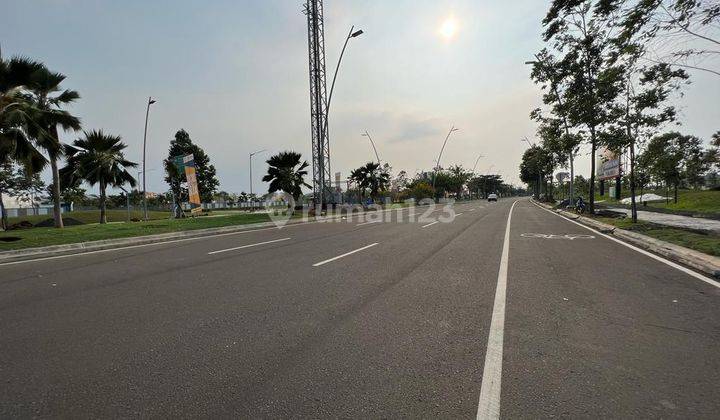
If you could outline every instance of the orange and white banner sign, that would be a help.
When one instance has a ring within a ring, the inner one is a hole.
[[[183,157],[183,161],[185,169],[186,178],[188,186],[189,200],[191,208],[191,214],[202,213],[202,207],[199,192],[194,159],[194,156],[191,154]]]

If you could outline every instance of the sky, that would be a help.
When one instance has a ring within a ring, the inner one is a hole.
[[[217,170],[221,190],[238,193],[249,190],[248,154],[261,149],[269,150],[253,160],[253,191],[268,191],[261,179],[270,153],[294,149],[311,162],[307,41],[307,21],[302,12],[302,0],[1,0],[0,41],[3,56],[27,55],[68,76],[63,86],[78,91],[83,97],[68,110],[81,118],[84,129],[101,129],[124,138],[128,159],[141,162],[145,107],[149,95],[158,101],[151,107],[148,134],[147,190],[166,191],[161,165],[175,132],[182,128],[208,153]],[[541,21],[550,3],[539,0],[324,0],[327,71],[330,76],[351,25],[365,33],[350,41],[338,76],[330,112],[331,168],[347,177],[350,170],[374,159],[372,147],[362,134],[366,129],[375,140],[381,160],[391,164],[395,175],[402,169],[411,173],[432,168],[450,126],[458,127],[445,148],[441,165],[461,164],[470,170],[481,154],[476,171],[497,173],[519,185],[518,166],[526,146],[520,139],[534,136],[536,126],[527,115],[541,104],[540,89],[529,80],[530,67],[523,64],[542,48]],[[677,101],[683,131],[707,139],[720,128],[720,84],[715,76],[692,72],[692,83]],[[577,172],[588,176],[590,164],[584,149],[577,160]],[[62,133],[61,140],[70,143],[79,133]]]

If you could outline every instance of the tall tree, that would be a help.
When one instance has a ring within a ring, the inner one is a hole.
[[[38,171],[43,169],[47,162],[28,135],[28,126],[35,125],[34,121],[37,116],[38,110],[33,107],[24,91],[25,87],[30,81],[31,75],[42,67],[41,63],[22,57],[16,57],[6,61],[0,55],[0,163],[6,163],[10,161],[14,161],[25,166],[30,171]]]
[[[611,35],[609,31],[608,16],[604,9],[607,5],[608,1],[576,0],[553,0],[550,9],[543,22],[545,27],[544,40],[552,43],[554,49],[563,55],[558,64],[570,75],[564,93],[565,105],[568,119],[573,126],[581,126],[588,131],[591,150],[591,170],[589,208],[590,212],[594,212],[595,175],[595,158],[601,134],[612,117],[610,107],[618,93],[621,73],[609,60],[609,48]]]
[[[531,77],[535,83],[540,84],[546,91],[543,97],[544,104],[550,107],[552,117],[544,116],[539,108],[531,112],[531,119],[541,123],[537,133],[558,157],[562,166],[569,165],[570,173],[570,196],[571,204],[574,204],[574,158],[577,153],[583,138],[572,125],[569,120],[569,109],[565,100],[565,92],[572,79],[572,73],[567,62],[558,62],[555,56],[545,49],[536,55],[536,61],[532,62],[533,66]]]
[[[188,133],[183,128],[175,134],[175,138],[171,141],[168,156],[164,163],[166,175],[165,180],[176,198],[176,202],[179,203],[188,201],[188,192],[184,173],[178,171],[174,161],[175,157],[180,156],[193,155],[196,169],[196,175],[200,197],[202,202],[211,202],[214,195],[220,183],[216,175],[216,169],[210,162],[210,158],[201,147],[193,143]]]
[[[68,185],[76,184],[74,180],[82,180],[93,186],[97,184],[99,188],[100,223],[103,224],[107,222],[106,212],[107,186],[118,187],[128,184],[133,188],[136,184],[136,180],[127,169],[137,167],[136,163],[126,160],[123,151],[127,146],[122,142],[120,137],[106,134],[101,130],[84,132],[84,136],[64,148],[67,156],[67,166],[62,169],[62,176],[69,180]]]
[[[555,167],[555,163],[552,152],[542,146],[534,145],[526,150],[522,158],[520,166],[520,180],[529,185],[535,185],[535,195],[539,199],[543,186],[549,177],[551,179]],[[547,188],[544,189],[548,192]]]
[[[461,198],[463,188],[472,175],[469,171],[467,171],[460,165],[454,165],[449,168],[448,171],[450,175],[450,183],[449,187],[452,192],[456,194],[456,200]]]
[[[266,161],[269,166],[267,174],[262,179],[263,182],[270,182],[268,193],[273,193],[277,191],[282,191],[291,195],[296,202],[302,197],[302,187],[312,188],[304,181],[308,173],[306,169],[309,165],[307,161],[302,161],[302,154],[292,151],[284,151],[272,156]]]
[[[31,73],[26,87],[29,93],[29,98],[32,103],[39,111],[34,121],[38,124],[29,125],[28,130],[35,139],[38,146],[44,150],[48,155],[52,172],[52,194],[55,228],[62,228],[63,224],[60,203],[60,181],[58,161],[63,156],[63,147],[58,136],[58,127],[68,131],[80,130],[80,120],[61,108],[79,99],[79,94],[72,90],[63,90],[60,85],[67,78],[63,74],[51,71],[43,65]]]
[[[613,111],[615,116],[608,131],[608,146],[619,151],[628,150],[630,171],[629,176],[631,203],[631,220],[637,223],[636,178],[637,150],[648,140],[658,133],[663,125],[674,120],[676,115],[675,107],[668,103],[672,94],[679,89],[688,77],[684,69],[673,69],[667,64],[649,64],[645,59],[648,53],[647,39],[643,34],[644,29],[649,23],[649,16],[638,12],[638,2],[610,2],[604,11],[607,16],[620,16],[611,22],[621,30],[612,38],[610,60],[622,70],[622,84]]]

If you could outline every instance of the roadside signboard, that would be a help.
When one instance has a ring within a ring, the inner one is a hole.
[[[197,214],[202,212],[202,208],[196,175],[194,156],[192,154],[184,156],[183,160],[188,188],[188,192],[191,209],[191,214]]]
[[[605,149],[605,151],[600,154],[597,169],[597,175],[599,180],[605,180],[619,177],[621,174],[621,164],[620,155]]]

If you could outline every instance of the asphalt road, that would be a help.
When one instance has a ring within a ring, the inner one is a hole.
[[[718,418],[720,404],[720,284],[673,267],[522,200],[504,199],[497,203],[473,202],[455,205],[456,219],[433,224],[441,209],[423,221],[313,223],[0,266],[0,417],[104,418],[108,417],[373,418],[471,418],[477,416],[510,418],[579,417],[634,418]]]

